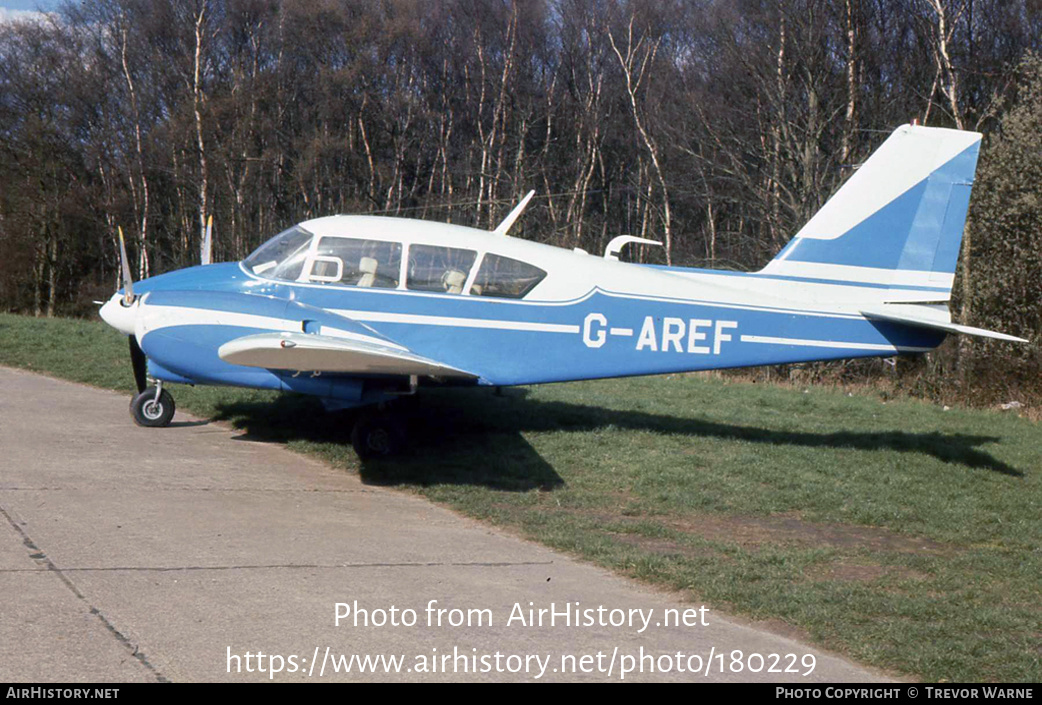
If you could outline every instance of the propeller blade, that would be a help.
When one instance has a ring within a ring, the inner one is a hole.
[[[139,394],[147,388],[147,359],[140,347],[134,335],[129,335],[130,356],[136,385]]]
[[[201,264],[207,265],[212,263],[212,231],[213,217],[211,214],[208,219],[207,225],[201,249]]]
[[[124,294],[124,305],[128,306],[133,303],[134,299],[133,288],[133,283],[126,251],[124,236],[120,225],[118,230],[120,249],[121,267],[123,280]]]

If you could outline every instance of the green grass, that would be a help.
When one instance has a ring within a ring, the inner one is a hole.
[[[1034,422],[1001,413],[942,408],[914,401],[888,402],[821,389],[793,390],[682,375],[511,389],[498,397],[489,390],[441,390],[419,398],[413,448],[403,458],[361,465],[347,442],[349,419],[324,413],[314,400],[246,390],[174,387],[179,407],[323,458],[370,483],[397,486],[634,578],[677,590],[714,608],[786,625],[805,639],[869,664],[933,681],[1042,681],[1042,521],[1042,433]],[[0,363],[128,392],[132,385],[125,340],[100,323],[0,315]]]

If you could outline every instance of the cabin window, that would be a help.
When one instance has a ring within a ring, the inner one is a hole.
[[[472,250],[437,246],[419,245],[411,245],[409,252],[409,265],[406,287],[411,290],[428,291],[456,294],[461,294],[476,258],[476,252]]]
[[[521,261],[498,255],[487,253],[483,259],[470,291],[471,295],[517,299],[522,298],[546,277],[546,271]]]
[[[257,275],[270,278],[294,281],[300,277],[309,249],[313,234],[299,226],[295,226],[271,238],[251,254],[244,262],[247,269]]]
[[[396,288],[399,284],[402,245],[396,242],[336,237],[323,237],[317,245],[307,281],[331,283],[368,288]]]

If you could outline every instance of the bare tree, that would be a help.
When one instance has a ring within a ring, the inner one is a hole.
[[[638,37],[634,38],[634,25],[637,20],[636,14],[632,13],[627,24],[625,50],[620,50],[610,26],[607,30],[609,41],[622,69],[626,92],[635,126],[651,160],[659,187],[662,193],[664,243],[667,263],[672,264],[672,224],[669,191],[662,169],[659,148],[648,132],[646,121],[638,101],[638,95],[642,83],[649,79],[649,70],[654,64],[661,41],[661,37],[652,37],[646,29],[642,30]]]
[[[198,196],[200,257],[203,257],[202,246],[207,228],[208,164],[206,147],[203,135],[202,105],[205,98],[202,85],[203,75],[203,56],[208,0],[198,0],[193,15],[194,34],[192,82],[191,80],[192,103],[198,152]]]

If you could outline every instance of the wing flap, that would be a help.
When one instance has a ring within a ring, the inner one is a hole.
[[[300,333],[264,333],[234,339],[221,346],[218,351],[220,359],[233,364],[273,369],[380,375],[409,375],[472,378],[476,375],[415,354],[400,346],[383,344],[375,339],[366,340]]]
[[[930,315],[925,312],[911,311],[900,311],[883,308],[866,308],[859,312],[870,320],[879,320],[943,331],[949,333],[954,333],[1014,342],[1028,343],[1028,340],[999,332],[957,324],[947,320],[943,320],[935,315]]]

